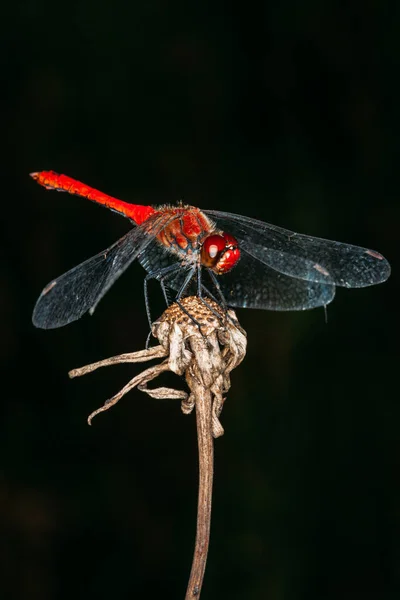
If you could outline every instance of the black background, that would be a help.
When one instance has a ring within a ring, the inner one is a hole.
[[[332,2],[211,3],[91,1],[60,3],[27,0],[2,7],[2,158],[1,348],[3,413],[0,425],[1,597],[23,599],[183,598],[192,559],[197,496],[197,454],[194,416],[184,417],[177,402],[151,400],[136,390],[88,427],[85,417],[140,370],[136,366],[115,367],[70,382],[67,370],[114,354],[142,349],[147,333],[142,289],[143,269],[134,264],[102,302],[94,314],[62,329],[46,332],[33,328],[30,317],[35,300],[48,281],[114,242],[129,229],[129,222],[82,199],[44,191],[29,178],[28,172],[53,168],[127,201],[155,205],[182,199],[191,204],[246,214],[293,230],[370,247],[382,252],[392,264],[393,274],[386,284],[361,290],[339,290],[325,325],[323,310],[291,314],[238,310],[238,315],[249,336],[246,361],[233,373],[231,390],[222,415],[225,436],[216,442],[215,488],[210,552],[202,598],[289,600],[399,598],[399,407],[397,387],[398,355],[398,266],[399,7],[394,1]],[[164,308],[155,288],[153,310],[158,315]]]

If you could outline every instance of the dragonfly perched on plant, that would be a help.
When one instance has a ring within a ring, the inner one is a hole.
[[[128,203],[110,196],[67,176],[50,171],[30,173],[33,179],[46,188],[84,197],[127,217],[134,227],[114,244],[49,283],[42,292],[34,308],[33,321],[35,326],[46,329],[61,327],[78,319],[87,312],[92,314],[100,300],[136,258],[147,272],[144,281],[147,314],[151,322],[147,294],[147,286],[150,279],[159,280],[168,304],[172,293],[176,302],[188,294],[216,298],[225,306],[263,309],[281,311],[310,309],[328,304],[333,300],[337,286],[355,288],[373,285],[384,281],[390,276],[390,266],[387,260],[376,251],[348,244],[300,234],[248,217],[215,210],[204,210],[180,203],[176,206],[164,205],[155,207]]]

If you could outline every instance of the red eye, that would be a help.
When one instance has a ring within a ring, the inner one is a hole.
[[[225,242],[225,250],[221,254],[213,270],[218,274],[222,274],[229,271],[236,265],[240,258],[240,251],[238,247],[238,243],[235,237],[228,233],[223,232],[222,235]]]
[[[217,274],[222,274],[232,269],[238,261],[240,257],[240,252],[237,241],[232,235],[225,233],[220,234],[215,234],[208,236],[203,243],[201,254],[201,262],[203,266],[210,268]]]
[[[226,242],[224,238],[220,235],[215,234],[207,237],[203,244],[203,259],[207,260],[213,264],[217,258],[220,253],[226,248]]]

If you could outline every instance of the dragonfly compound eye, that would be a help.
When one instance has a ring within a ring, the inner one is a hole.
[[[240,252],[238,248],[238,244],[235,238],[229,234],[221,233],[223,234],[214,234],[207,237],[203,244],[201,252],[201,261],[203,265],[212,269],[215,273],[220,274],[227,272],[236,264],[240,256]]]

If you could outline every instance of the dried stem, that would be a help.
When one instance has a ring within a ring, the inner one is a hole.
[[[185,600],[198,600],[200,596],[209,546],[211,515],[213,475],[213,439],[224,434],[219,418],[226,394],[230,387],[230,372],[244,359],[246,348],[246,337],[232,310],[227,314],[214,301],[208,301],[209,307],[197,297],[188,297],[181,301],[184,311],[176,304],[171,305],[153,326],[152,333],[160,342],[159,346],[133,353],[123,354],[69,372],[70,377],[80,376],[102,367],[121,363],[142,362],[156,358],[165,358],[161,363],[149,368],[129,381],[121,390],[88,417],[89,425],[95,415],[107,410],[114,405],[129,391],[135,387],[155,398],[164,399],[169,398],[180,399],[182,411],[188,415],[196,406],[196,413],[199,459],[199,482],[196,538],[194,554]],[[152,389],[147,388],[148,383],[167,370],[185,377],[191,393],[163,387]],[[194,322],[187,314],[194,316]]]
[[[199,476],[197,522],[195,547],[190,575],[185,600],[195,599],[199,598],[206,566],[210,536],[211,519],[214,460],[214,448],[212,430],[212,394],[201,385],[194,384],[193,391],[195,398],[199,461]]]

